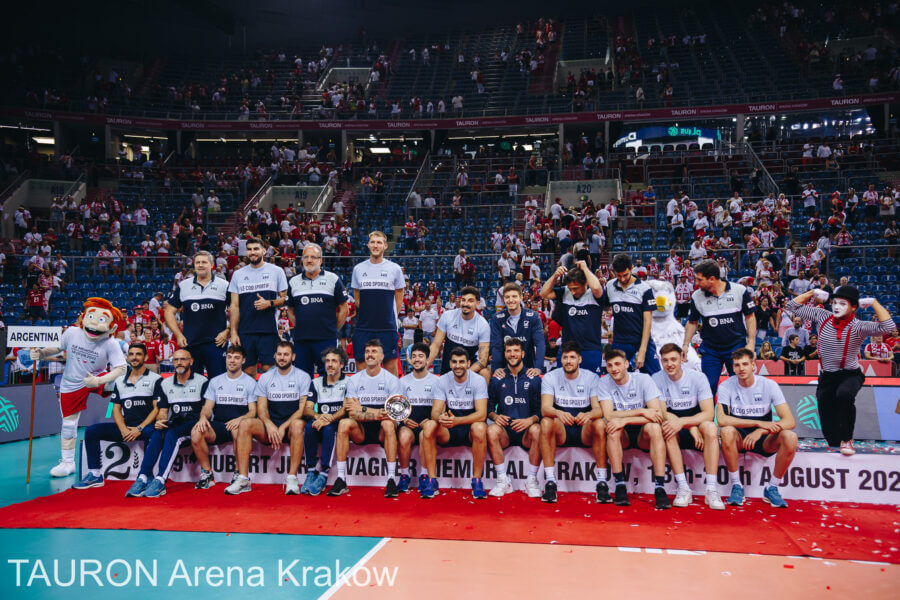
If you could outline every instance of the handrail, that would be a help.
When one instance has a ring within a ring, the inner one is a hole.
[[[324,213],[325,206],[332,198],[335,192],[335,175],[330,175],[328,179],[312,204],[309,212],[314,213]]]
[[[251,195],[239,208],[237,212],[241,213],[241,218],[245,220],[251,208],[259,203],[264,195],[273,184],[272,178],[270,175],[254,194]]]
[[[30,173],[28,170],[24,170],[21,174],[17,176],[14,180],[7,185],[0,194],[0,205],[2,205],[11,194],[21,185],[23,181],[28,179]]]
[[[423,158],[422,164],[418,170],[417,174],[412,183],[409,189],[404,197],[404,203],[408,200],[413,191],[418,187],[419,181],[426,169],[426,165],[430,165],[430,156],[431,152],[429,150]]]
[[[73,193],[73,190],[77,190],[78,187],[84,182],[85,178],[85,174],[83,171],[69,186],[62,195],[63,200]]]

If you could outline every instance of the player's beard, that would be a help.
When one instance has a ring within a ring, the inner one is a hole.
[[[256,266],[262,263],[264,257],[260,256],[256,259],[252,258],[253,257],[248,257],[249,261],[251,265]]]
[[[565,373],[570,374],[574,373],[578,370],[578,366],[576,365],[567,365],[563,364],[563,369]]]

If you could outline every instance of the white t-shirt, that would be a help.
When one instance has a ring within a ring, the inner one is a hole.
[[[115,338],[107,338],[97,343],[91,341],[80,327],[70,327],[63,334],[61,338],[60,349],[66,351],[66,364],[60,384],[60,391],[68,393],[77,391],[85,387],[84,378],[89,375],[96,376],[108,370],[107,364],[112,369],[126,364],[124,355],[118,342]]]

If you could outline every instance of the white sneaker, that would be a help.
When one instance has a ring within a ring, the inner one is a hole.
[[[498,480],[493,488],[489,493],[490,496],[495,497],[501,497],[507,493],[512,492],[513,490],[511,482],[507,479],[505,480]]]
[[[537,478],[533,476],[529,476],[526,481],[525,486],[526,492],[528,497],[533,498],[540,498],[542,494],[541,488]]]
[[[285,482],[285,495],[299,495],[300,491],[298,477],[297,475],[287,475]]]
[[[692,501],[692,494],[690,489],[686,487],[678,487],[675,498],[673,502],[673,506],[678,507],[686,507],[690,505]]]
[[[53,477],[65,477],[74,474],[76,469],[74,461],[68,461],[60,460],[60,462],[50,470],[50,475]]]
[[[853,446],[852,440],[848,442],[841,442],[840,449],[840,453],[845,456],[850,456],[855,455],[856,452]]]
[[[251,491],[251,483],[249,477],[238,475],[235,479],[233,483],[224,490],[226,495],[235,495]]]
[[[725,510],[725,506],[721,498],[716,490],[710,490],[708,489],[705,494],[705,503],[710,509],[717,510]]]

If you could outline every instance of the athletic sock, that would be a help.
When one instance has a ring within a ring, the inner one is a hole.
[[[624,472],[613,472],[613,476],[615,481],[616,486],[626,486]]]
[[[739,471],[729,471],[729,475],[731,484],[734,484],[741,485],[740,476]]]
[[[555,467],[544,467],[544,473],[546,481],[556,481],[555,472]]]
[[[712,474],[706,474],[706,489],[709,490],[716,491],[717,485],[716,475]]]
[[[508,479],[506,472],[506,462],[505,461],[495,464],[499,480],[504,480],[504,481]]]
[[[540,463],[537,465],[530,465],[530,476],[536,478],[539,472],[540,468]]]
[[[664,476],[653,476],[653,478],[655,489],[664,489]]]
[[[101,469],[91,469],[90,471],[90,475],[94,477],[101,477]]]
[[[684,473],[679,474],[674,474],[675,480],[679,489],[686,488],[688,487],[686,477]]]
[[[165,479],[159,476],[157,476],[153,479],[157,480],[164,485],[165,483]]]
[[[337,473],[338,473],[337,477],[342,479],[346,479],[346,461],[336,461],[337,469]]]
[[[138,480],[142,481],[143,483],[147,483],[148,479],[147,475],[145,474],[140,474],[138,478]]]
[[[597,477],[598,482],[605,482],[608,478],[608,470],[605,468],[595,468],[595,472]]]
[[[396,473],[396,463],[388,463],[387,467],[388,471],[388,477],[389,479],[393,479],[395,477]]]
[[[404,476],[402,475],[408,476],[409,474],[409,469],[408,467],[406,468],[399,468],[398,471],[399,475]]]

